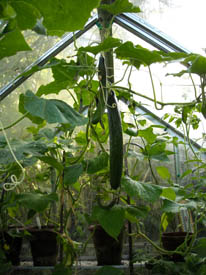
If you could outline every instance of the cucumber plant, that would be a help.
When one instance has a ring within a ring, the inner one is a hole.
[[[6,128],[10,128],[26,117],[34,124],[29,128],[30,140],[22,141],[12,140],[11,145],[15,150],[16,156],[24,168],[34,165],[38,162],[43,163],[55,169],[57,177],[56,185],[53,190],[61,193],[61,204],[63,200],[64,190],[68,191],[74,207],[86,182],[90,187],[91,179],[98,179],[97,188],[101,195],[117,195],[125,205],[112,203],[109,207],[103,208],[98,205],[93,209],[93,215],[96,219],[112,237],[117,238],[124,224],[125,218],[137,224],[139,234],[148,241],[147,237],[140,231],[140,219],[145,217],[149,211],[148,207],[142,207],[127,204],[126,194],[134,199],[139,198],[151,203],[164,199],[162,211],[166,213],[171,212],[178,212],[181,207],[191,208],[197,215],[201,214],[201,205],[205,204],[204,195],[194,187],[190,193],[186,188],[180,188],[181,194],[189,203],[185,206],[175,199],[180,197],[176,187],[170,186],[166,188],[155,184],[140,182],[134,177],[122,176],[123,166],[123,133],[129,135],[130,140],[135,137],[143,138],[146,145],[142,150],[142,156],[150,161],[154,158],[167,158],[168,152],[164,143],[160,142],[153,132],[153,128],[139,129],[136,124],[122,122],[124,114],[119,111],[116,97],[128,104],[131,117],[136,115],[135,107],[139,104],[137,97],[149,99],[157,109],[162,109],[169,104],[176,107],[173,116],[166,115],[170,121],[174,120],[177,127],[181,125],[185,126],[188,140],[190,128],[197,129],[200,121],[198,116],[201,112],[205,118],[205,94],[206,58],[197,54],[173,53],[165,53],[161,51],[151,51],[129,41],[124,43],[118,39],[108,36],[95,46],[91,44],[86,47],[79,48],[75,45],[75,55],[64,59],[52,58],[46,65],[41,67],[35,66],[24,75],[28,75],[38,71],[47,70],[52,71],[53,81],[45,85],[41,85],[36,92],[29,90],[21,94],[19,100],[19,111],[22,115],[21,119]],[[92,10],[100,6],[100,0],[50,0],[46,3],[37,0],[23,1],[0,1],[0,59],[11,56],[20,51],[32,51],[24,38],[24,31],[28,29],[37,31],[36,24],[40,24],[43,29],[42,34],[55,35],[60,36],[66,32],[81,29],[88,19]],[[135,67],[138,71],[142,66],[147,67],[150,77],[152,64],[157,63],[179,62],[187,65],[187,69],[173,75],[179,77],[185,74],[196,74],[200,79],[201,91],[198,95],[194,84],[194,99],[190,102],[168,103],[157,100],[153,81],[151,76],[153,92],[153,97],[150,98],[133,89],[129,80],[127,87],[118,86],[115,82],[110,81],[113,76],[108,74],[108,62],[104,60],[110,51],[114,51],[115,56],[131,69]],[[112,14],[105,33],[110,33],[113,16],[123,12],[138,12],[139,8],[135,7],[126,0],[117,0],[108,5],[105,0],[101,8]],[[6,169],[10,178],[15,162],[4,139],[0,138],[0,153],[1,175]],[[59,96],[62,90],[66,90],[72,99],[68,102],[54,98],[50,99],[46,96]],[[206,168],[205,160],[201,160],[195,151],[193,160],[197,165],[197,170]],[[165,169],[159,168],[159,172],[171,185],[170,178]],[[193,171],[187,171],[187,175],[192,175]],[[30,206],[30,194],[27,199]],[[19,170],[14,172],[19,176]],[[110,144],[108,153],[108,142]]]

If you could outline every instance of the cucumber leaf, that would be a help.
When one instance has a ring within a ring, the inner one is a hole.
[[[115,205],[115,206],[109,209],[104,209],[98,206],[96,206],[93,210],[92,216],[96,219],[107,233],[114,238],[117,239],[118,236],[123,228],[125,215],[125,211],[123,207],[119,205]]]
[[[78,50],[81,51],[83,51],[93,53],[95,55],[101,52],[105,51],[105,52],[113,48],[120,46],[121,44],[120,40],[116,38],[111,37],[107,37],[109,38],[106,38],[103,42],[96,46],[92,46],[82,47]]]
[[[30,91],[28,90],[24,96],[24,107],[26,111],[27,111],[33,116],[39,117],[45,120],[49,123],[57,123],[68,124],[74,127],[83,125],[87,123],[88,119],[84,117],[65,102],[60,100],[40,98],[36,96]]]
[[[43,18],[43,25],[46,27],[48,35],[55,35],[62,36],[66,32],[71,32],[82,29],[89,18],[93,9],[98,7],[100,3],[100,0],[89,0],[85,1],[79,0],[41,0],[43,1],[35,0],[23,0],[26,2],[31,4],[37,8]]]
[[[128,195],[134,198],[136,198],[138,197],[144,200],[149,202],[153,202],[159,199],[159,198],[162,193],[162,187],[149,183],[143,183],[136,181],[132,179],[127,176],[126,176],[122,178],[122,182],[121,183],[124,190]]]
[[[18,52],[21,51],[28,51],[32,50],[28,44],[26,42],[23,35],[22,34],[19,29],[15,28],[17,29],[11,30],[13,31],[8,32],[1,37],[0,42],[0,59],[2,59],[2,58],[14,55]]]
[[[37,212],[41,212],[45,210],[48,206],[51,203],[58,200],[58,197],[56,193],[47,194],[37,193],[20,193],[22,194],[17,194],[16,199],[17,203],[18,203],[26,208],[31,209],[29,210],[34,210]]]
[[[83,168],[82,164],[75,164],[64,168],[64,184],[66,185],[70,185],[76,183],[78,179],[82,174],[83,172]]]
[[[135,6],[127,0],[117,0],[110,4],[103,4],[99,7],[104,10],[105,10],[114,15],[118,15],[118,14],[126,12],[129,13],[136,13],[141,12],[140,8],[136,6]]]
[[[93,174],[97,172],[102,170],[103,169],[107,168],[108,164],[108,160],[109,158],[107,153],[103,152],[98,157],[91,159],[90,159],[83,161],[84,169],[88,174]]]

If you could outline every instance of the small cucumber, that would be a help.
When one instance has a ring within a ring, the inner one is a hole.
[[[116,189],[120,186],[123,167],[123,136],[121,118],[117,103],[117,100],[114,92],[112,91],[111,91],[108,96],[108,102],[107,100],[108,106],[107,108],[108,112],[109,131],[110,145],[110,184],[112,189]]]
[[[92,117],[92,123],[95,124],[96,124],[101,121],[101,118],[104,113],[105,109],[105,101],[107,96],[106,85],[106,70],[104,57],[101,55],[99,59],[98,72],[99,84],[100,82],[99,89],[99,95],[96,99],[96,103],[97,107],[95,112]]]

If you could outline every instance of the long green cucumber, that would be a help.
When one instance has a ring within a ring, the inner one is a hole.
[[[108,97],[108,102],[107,100],[108,106],[107,108],[108,112],[109,131],[110,147],[110,184],[112,189],[116,189],[120,186],[123,167],[123,135],[121,119],[120,113],[118,108],[117,101],[115,94],[112,90],[109,94]]]
[[[92,123],[95,124],[96,124],[101,121],[101,118],[105,111],[105,101],[107,97],[106,84],[106,70],[104,57],[101,55],[99,59],[98,70],[98,76],[100,85],[99,86],[99,95],[96,99],[97,105],[96,110],[93,115],[92,118]]]

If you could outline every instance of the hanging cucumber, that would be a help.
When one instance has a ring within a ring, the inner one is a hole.
[[[204,90],[202,92],[202,101],[201,112],[205,119],[206,119],[206,96]]]
[[[110,184],[112,189],[116,189],[120,186],[123,167],[123,136],[121,118],[117,103],[116,97],[114,92],[112,91],[111,90],[108,96],[108,102],[107,100],[108,106],[107,108],[108,112],[109,131],[110,143]]]
[[[99,95],[96,99],[96,103],[97,107],[95,113],[93,114],[92,121],[93,124],[96,124],[101,121],[101,118],[104,113],[105,109],[105,101],[107,96],[106,85],[106,70],[104,57],[101,55],[99,59],[98,70],[98,76],[100,85],[99,86]]]

